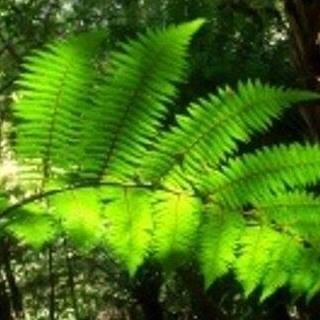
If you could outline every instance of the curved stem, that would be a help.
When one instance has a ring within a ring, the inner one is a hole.
[[[96,183],[89,183],[70,186],[58,189],[54,189],[34,194],[29,197],[25,198],[18,202],[10,206],[5,208],[4,210],[0,211],[0,219],[6,217],[10,213],[22,207],[35,201],[49,198],[51,196],[63,193],[69,191],[82,189],[89,188],[97,188],[105,186],[117,187],[126,188],[141,188],[145,189],[154,190],[155,186],[151,184],[128,183],[106,182],[98,182]],[[175,190],[167,188],[161,185],[157,190],[165,191],[176,194],[187,193],[191,192],[187,190]],[[191,194],[192,197],[195,194]]]

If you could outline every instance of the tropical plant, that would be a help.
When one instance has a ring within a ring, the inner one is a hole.
[[[187,69],[186,59],[188,45],[193,35],[203,23],[203,19],[163,29],[150,30],[133,40],[121,44],[119,51],[108,54],[105,71],[100,68],[103,44],[107,36],[101,31],[82,34],[64,41],[58,40],[35,52],[25,60],[24,69],[18,81],[20,87],[13,108],[15,117],[13,149],[18,166],[19,186],[26,191],[14,203],[2,207],[1,216],[3,228],[23,241],[39,247],[52,241],[61,234],[66,234],[82,249],[89,250],[95,246],[104,246],[133,277],[143,262],[149,259],[160,262],[167,273],[192,260],[198,264],[208,288],[217,279],[230,272],[234,273],[248,295],[258,288],[262,288],[261,299],[268,297],[282,286],[289,286],[293,293],[312,296],[320,287],[319,248],[320,201],[310,188],[315,186],[320,179],[320,146],[306,143],[265,147],[249,154],[241,154],[241,146],[257,134],[263,132],[293,103],[320,98],[316,93],[274,87],[257,81],[240,82],[236,90],[228,87],[190,104],[185,115],[177,115],[176,122],[167,130],[163,124],[168,110],[177,95],[176,85],[185,80]]]

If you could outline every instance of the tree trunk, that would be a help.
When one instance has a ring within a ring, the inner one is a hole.
[[[226,320],[230,317],[219,307],[217,302],[205,291],[203,281],[200,275],[192,268],[187,268],[180,271],[181,278],[190,295],[191,301],[192,311],[197,318],[197,319],[216,320]]]
[[[299,75],[299,83],[306,88],[320,92],[320,0],[284,0],[285,10],[289,22],[293,48],[294,58],[294,62]],[[309,134],[315,141],[319,142],[320,138],[320,102],[315,105],[301,108],[301,113],[306,121],[309,128]],[[310,304],[309,306],[299,306],[300,311],[302,316],[306,316],[307,319],[320,319],[320,306],[318,297],[317,303]]]
[[[78,306],[78,302],[75,288],[74,271],[73,263],[72,258],[72,254],[68,247],[66,239],[64,241],[64,249],[66,257],[67,277],[68,281],[68,285],[70,292],[70,296],[74,313],[75,320],[79,320],[80,319],[80,315]]]
[[[141,308],[143,312],[145,320],[163,320],[164,318],[163,309],[159,299],[160,290],[162,282],[162,277],[157,267],[150,264],[149,266],[143,269],[141,273],[137,276],[136,283],[133,288],[134,296]]]
[[[12,319],[14,314],[14,319],[24,319],[23,306],[22,295],[17,283],[14,272],[12,268],[11,256],[11,252],[9,240],[5,238],[0,238],[0,263],[1,267],[0,284],[0,319]]]
[[[299,77],[298,81],[300,86],[313,90],[320,91],[320,0],[284,0],[285,10],[290,26],[290,31],[293,48],[293,54],[295,66],[298,72]],[[310,136],[315,140],[319,140],[320,136],[320,105],[310,106],[299,109],[305,120],[308,126]]]
[[[4,271],[7,283],[9,288],[11,299],[12,308],[15,315],[18,319],[22,319],[24,317],[23,306],[22,295],[18,286],[16,280],[11,264],[11,259],[10,244],[8,240],[7,241],[5,240],[3,244],[2,251],[2,262],[4,266]]]
[[[13,320],[12,316],[11,315],[10,300],[9,296],[7,292],[6,283],[3,279],[0,278],[0,319],[3,320]]]

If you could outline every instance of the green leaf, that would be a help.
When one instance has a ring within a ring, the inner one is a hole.
[[[116,255],[125,265],[131,276],[133,276],[138,268],[147,256],[149,251],[151,241],[153,224],[152,225],[151,202],[151,196],[149,192],[143,189],[137,188],[120,188],[114,190],[108,195],[104,195],[104,201],[108,201],[104,208],[105,215],[108,226],[105,237],[108,245]]]
[[[266,267],[261,281],[262,291],[260,301],[264,300],[270,296],[277,290],[288,283],[291,276],[293,274],[296,272],[296,266],[301,258],[302,247],[293,239],[287,235],[283,234],[278,239],[270,253],[268,265]]]
[[[153,31],[149,30],[143,35],[139,35],[137,40],[133,40],[122,45],[123,51],[112,54],[108,62],[109,68],[107,73],[101,82],[94,97],[95,105],[87,122],[86,153],[90,156],[87,160],[85,166],[92,176],[99,180],[106,176],[119,179],[136,176],[138,167],[143,161],[148,149],[159,132],[169,104],[171,104],[176,95],[176,84],[181,82],[184,78],[186,67],[186,60],[187,48],[192,36],[200,27],[203,23],[202,18],[194,21]]]
[[[244,229],[245,225],[244,219],[239,212],[229,212],[217,207],[211,206],[205,213],[205,217],[199,232],[199,248],[198,257],[201,271],[204,276],[205,282],[205,287],[209,288],[212,283],[218,278],[227,273],[234,262],[236,258],[236,254],[235,250],[238,244],[240,236]]]
[[[201,99],[197,102],[191,104],[188,109],[189,116],[177,116],[177,124],[159,138],[155,148],[146,159],[143,177],[147,180],[157,181],[166,175],[178,166],[182,166],[188,175],[193,175],[198,181],[199,172],[210,173],[219,163],[238,150],[239,142],[248,142],[251,136],[259,132],[264,131],[270,126],[272,120],[278,118],[291,104],[304,100],[319,98],[315,93],[293,90],[287,90],[267,85],[262,85],[259,81],[253,82],[249,81],[245,83],[239,83],[236,93],[228,87],[224,90],[219,90],[217,95],[211,95],[206,99]]]
[[[93,60],[97,53],[98,49],[105,37],[101,32],[91,32],[72,37],[66,41],[59,40],[49,44],[44,49],[38,50],[26,59],[24,66],[24,71],[17,82],[20,86],[19,97],[13,108],[15,116],[20,120],[16,126],[17,135],[15,149],[19,158],[25,167],[23,171],[29,173],[27,177],[30,181],[30,170],[37,180],[61,177],[65,172],[77,170],[82,164],[81,148],[79,148],[79,143],[83,138],[82,133],[85,126],[86,114],[92,107],[91,97],[92,87],[96,79],[96,73],[93,64]]]
[[[41,204],[33,203],[26,206],[22,209],[18,210],[13,213],[9,222],[5,228],[8,233],[12,235],[19,240],[23,244],[29,245],[38,250],[42,248],[46,244],[50,243],[60,234],[60,230],[55,220],[50,212],[45,208]]]
[[[290,287],[292,292],[299,295],[307,293],[307,298],[310,299],[314,296],[314,294],[318,292],[320,275],[319,266],[320,259],[319,258],[319,251],[318,253],[313,250],[309,249],[304,249],[301,254],[300,258],[297,262],[295,266],[295,272],[291,276],[289,282]]]
[[[248,296],[260,285],[266,270],[271,263],[270,261],[271,255],[277,243],[281,238],[280,234],[267,227],[261,226],[256,226],[254,227],[247,227],[241,239],[240,246],[240,255],[235,264],[235,270],[237,278],[243,287],[245,295]]]
[[[302,239],[310,244],[315,248],[320,249],[320,236],[319,232],[320,222],[320,199],[313,194],[298,190],[299,191],[290,192],[269,197],[268,199],[263,199],[257,200],[254,204],[259,216],[262,216],[271,223],[275,224],[283,230],[298,238]]]
[[[266,147],[251,154],[246,154],[231,160],[224,166],[220,172],[215,171],[200,180],[201,188],[208,193],[214,195],[215,200],[231,207],[237,207],[255,202],[261,199],[267,199],[275,193],[282,193],[293,188],[298,187],[314,186],[320,179],[320,162],[316,159],[320,159],[320,149],[319,145],[302,145],[294,143],[290,145],[282,145],[271,147]]]
[[[54,216],[61,224],[65,232],[70,238],[76,246],[82,250],[87,251],[91,249],[100,243],[106,230],[105,223],[103,216],[103,208],[100,200],[99,193],[102,190],[96,190],[92,188],[85,188],[76,190],[68,191],[54,196],[50,199],[50,203],[54,211]]]
[[[189,257],[192,248],[194,247],[200,221],[200,213],[202,209],[201,203],[198,199],[183,193],[172,193],[158,191],[154,196],[153,210],[154,212],[154,229],[153,244],[155,257],[161,261],[166,269],[170,269],[184,262],[185,258]]]

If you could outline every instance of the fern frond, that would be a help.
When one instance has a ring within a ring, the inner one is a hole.
[[[205,287],[207,288],[218,278],[227,273],[234,262],[236,258],[236,247],[238,244],[240,236],[243,231],[245,226],[245,222],[242,216],[237,212],[232,212],[224,211],[218,207],[210,207],[205,214],[199,233],[198,256],[201,271],[205,280]]]
[[[235,270],[237,278],[242,285],[246,296],[250,295],[260,284],[263,278],[263,276],[269,265],[271,265],[271,257],[273,252],[281,240],[281,234],[278,233],[270,228],[263,226],[258,226],[254,227],[248,227],[241,238],[240,242],[241,248],[239,257],[235,263]]]
[[[122,50],[109,56],[107,72],[99,78],[95,71],[94,60],[104,36],[100,33],[91,33],[78,36],[66,41],[56,41],[26,60],[24,72],[18,82],[21,87],[20,96],[14,107],[14,114],[18,118],[15,148],[17,157],[21,160],[21,176],[29,183],[37,180],[36,193],[3,211],[5,230],[23,241],[38,247],[66,233],[78,247],[87,250],[102,244],[123,264],[132,277],[147,258],[154,258],[161,262],[166,272],[197,258],[207,287],[232,269],[248,295],[258,288],[262,290],[261,300],[265,299],[282,286],[288,285],[294,293],[306,292],[310,297],[320,289],[319,252],[319,238],[316,227],[320,225],[320,200],[302,189],[317,184],[320,178],[320,146],[295,144],[264,148],[254,153],[232,158],[242,142],[248,142],[253,134],[264,131],[291,103],[318,98],[319,94],[264,85],[258,81],[239,84],[236,91],[227,88],[191,104],[188,109],[188,115],[177,116],[177,124],[168,132],[161,128],[167,109],[176,96],[176,84],[182,81],[185,76],[187,47],[193,35],[204,22],[200,19],[192,22],[151,31],[121,46]],[[34,207],[26,207],[27,213],[14,212],[18,207],[35,200]],[[6,188],[0,195],[0,207],[6,205],[8,197]],[[7,212],[16,214],[10,218]]]
[[[200,221],[200,215],[202,208],[201,203],[198,199],[182,193],[178,194],[159,191],[153,195],[154,201],[153,205],[154,219],[154,229],[153,242],[154,254],[157,259],[162,262],[165,268],[169,270],[174,266],[175,267],[180,263],[184,262],[183,258],[187,258],[194,246]]]
[[[304,253],[303,248],[301,245],[289,236],[285,234],[278,234],[277,240],[273,244],[272,250],[268,254],[268,261],[263,271],[260,286],[262,289],[260,300],[263,301],[274,293],[280,288],[286,285],[288,285],[291,278],[297,271],[296,267]]]
[[[291,290],[294,294],[299,295],[306,294],[307,299],[311,299],[314,295],[320,291],[320,280],[319,282],[320,276],[319,261],[320,263],[319,251],[318,253],[313,250],[307,249],[303,249],[302,253],[294,266],[294,271],[290,278],[289,283]]]
[[[295,192],[290,192],[273,196],[267,199],[262,199],[253,204],[257,211],[259,216],[263,216],[262,218],[266,219],[280,227],[283,231],[299,237],[310,244],[312,244],[314,248],[319,248],[320,242],[319,228],[320,226],[320,199],[314,195],[305,191],[293,191]]]
[[[50,205],[52,208],[54,217],[61,225],[65,233],[77,247],[84,251],[88,251],[101,242],[106,231],[105,222],[103,216],[103,210],[99,195],[100,190],[97,190],[90,188],[68,191],[54,196],[49,199]]]
[[[288,235],[274,230],[266,226],[257,226],[255,227],[248,227],[240,241],[240,254],[235,264],[235,271],[238,279],[242,285],[247,296],[254,290],[258,288],[262,289],[260,300],[264,300],[281,287],[288,285],[295,294],[308,293],[310,297],[317,291],[319,291],[319,258],[317,252],[311,249],[305,248],[302,243]]]
[[[175,84],[183,80],[186,67],[185,59],[188,45],[192,36],[199,28],[203,24],[203,20],[199,19],[192,22],[170,27],[163,30],[149,31],[144,35],[140,35],[138,39],[122,45],[123,51],[112,54],[109,61],[109,70],[102,82],[94,99],[97,106],[91,113],[91,117],[87,124],[88,133],[87,142],[87,152],[90,156],[85,165],[90,176],[100,181],[105,176],[122,178],[136,176],[136,168],[142,161],[152,141],[157,135],[166,111],[166,106],[171,103],[176,94]]]
[[[178,125],[172,128],[170,132],[166,133],[160,138],[155,150],[146,159],[143,173],[144,179],[157,181],[176,166],[180,165],[190,173],[195,171],[196,177],[199,171],[209,171],[221,161],[238,149],[238,142],[248,142],[250,137],[255,133],[263,131],[269,127],[273,119],[278,118],[281,113],[293,103],[318,97],[318,95],[312,93],[294,90],[287,90],[262,84],[258,81],[250,82],[238,84],[237,93],[230,89],[220,90],[216,96],[211,95],[206,99],[200,99],[197,103],[192,103],[188,110],[189,116],[177,116]]]
[[[27,58],[24,66],[25,70],[17,82],[20,86],[19,98],[14,107],[14,113],[19,121],[16,128],[17,136],[15,148],[20,159],[29,165],[31,160],[32,166],[28,166],[27,171],[40,172],[46,179],[60,171],[54,169],[70,169],[79,164],[81,156],[78,144],[82,137],[80,133],[85,126],[83,119],[83,113],[92,108],[90,101],[90,95],[96,75],[94,70],[92,61],[104,37],[100,32],[80,35],[65,41],[56,41],[50,44],[42,50],[36,51],[31,57]],[[30,179],[30,175],[26,178]]]
[[[264,199],[269,197],[274,193],[282,193],[287,190],[296,187],[302,187],[315,185],[320,180],[320,160],[320,147],[317,145],[306,145],[292,144],[290,145],[281,145],[273,147],[266,147],[251,154],[247,154],[231,160],[222,168],[220,172],[215,171],[210,175],[199,179],[200,186],[206,192],[212,195],[215,200],[231,207],[238,207],[252,202],[258,199]]]
[[[58,237],[61,231],[59,225],[50,212],[46,212],[46,210],[40,204],[34,203],[27,206],[22,210],[17,211],[10,217],[10,221],[6,223],[5,230],[7,233],[13,236],[21,242],[22,244],[29,245],[36,249],[40,249],[42,247],[46,244],[50,243]]]
[[[108,247],[112,249],[118,259],[122,261],[132,277],[138,268],[143,262],[149,252],[153,227],[151,209],[151,196],[149,191],[138,188],[115,188],[112,190],[108,190],[103,196],[103,200],[107,202],[104,208],[104,214],[106,218],[107,230],[105,235]]]

